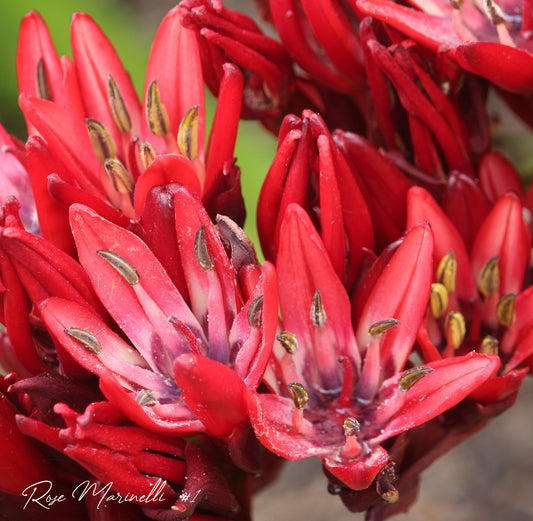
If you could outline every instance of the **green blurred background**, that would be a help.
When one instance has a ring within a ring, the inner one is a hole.
[[[145,69],[149,54],[151,42],[161,18],[175,3],[167,1],[155,0],[143,2],[120,0],[46,0],[3,0],[0,18],[0,65],[2,73],[0,77],[0,121],[9,132],[25,139],[25,126],[17,101],[18,95],[15,63],[19,24],[24,15],[33,9],[38,10],[46,21],[59,54],[71,56],[69,31],[71,14],[77,11],[91,15],[110,38],[131,75],[138,92],[142,93]],[[255,210],[260,187],[275,153],[275,139],[255,122],[241,122],[236,154],[242,173],[242,185],[248,213],[245,230],[258,245],[255,223]],[[207,110],[207,120],[209,125],[216,102],[208,95]]]

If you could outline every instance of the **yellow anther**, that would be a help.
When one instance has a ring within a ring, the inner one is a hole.
[[[146,100],[146,118],[151,132],[155,135],[162,137],[169,133],[170,125],[168,115],[165,107],[162,102],[156,80],[153,80],[148,89]]]
[[[134,181],[129,172],[121,162],[117,159],[107,159],[104,164],[105,169],[111,180],[116,191],[120,193],[132,195],[134,190]]]
[[[276,338],[281,344],[288,354],[293,354],[297,351],[298,345],[297,339],[295,335],[291,333],[286,331],[282,331],[281,333],[276,336]]]
[[[37,82],[37,94],[40,99],[52,100],[46,74],[43,58],[40,58],[37,67],[36,84]]]
[[[319,328],[323,326],[327,318],[323,304],[321,296],[320,291],[317,289],[314,295],[311,307],[310,314],[310,319],[312,323],[315,327]]]
[[[347,417],[343,423],[343,427],[344,435],[347,436],[354,436],[360,429],[360,424],[358,420],[354,417]]]
[[[96,253],[108,262],[130,285],[136,285],[140,280],[139,274],[135,268],[126,260],[121,256],[111,251],[105,250],[98,250]]]
[[[309,395],[307,391],[304,386],[298,383],[289,383],[288,386],[291,390],[293,394],[293,398],[295,406],[299,409],[303,409],[307,406],[309,399]]]
[[[514,310],[516,298],[516,294],[507,294],[500,298],[497,304],[496,309],[496,315],[498,320],[501,325],[505,326],[509,326],[512,324],[514,317]]]
[[[118,86],[110,74],[109,77],[107,92],[108,102],[114,122],[122,133],[130,132],[132,128],[130,116]]]
[[[399,321],[391,318],[392,319],[386,319],[375,323],[370,326],[368,332],[371,336],[375,338],[379,337],[394,327],[399,324]]]
[[[428,367],[420,366],[407,370],[400,378],[398,383],[399,391],[406,392],[410,389],[419,381],[425,376],[429,373],[433,371],[433,369]]]
[[[479,274],[477,283],[480,291],[484,296],[489,296],[494,294],[498,291],[500,282],[499,271],[499,260],[498,256],[494,256],[488,260],[481,270],[480,274]]]
[[[196,234],[195,238],[194,247],[195,253],[197,260],[202,268],[206,271],[211,271],[214,267],[214,263],[209,251],[206,238],[205,230],[205,226],[201,225]]]
[[[137,394],[136,401],[139,405],[144,406],[151,407],[157,405],[158,402],[154,395],[152,391],[148,390],[142,390]]]
[[[432,313],[435,318],[439,318],[443,315],[446,310],[448,305],[449,297],[448,292],[443,284],[439,283],[433,283],[431,287],[430,298],[430,306]]]
[[[102,351],[102,347],[96,336],[92,333],[84,329],[74,327],[63,330],[66,334],[80,342],[94,354],[98,355]]]
[[[199,106],[195,106],[188,111],[183,118],[180,124],[177,139],[178,146],[181,153],[190,160],[195,160],[198,152],[198,136],[199,114]]]
[[[456,282],[457,263],[453,251],[448,252],[441,260],[437,269],[436,276],[438,282],[444,285],[449,294],[455,292]]]
[[[456,311],[452,311],[447,315],[444,326],[445,334],[446,339],[449,345],[452,345],[456,350],[460,347],[465,337],[466,333],[466,325],[464,317],[460,312]]]
[[[498,355],[499,353],[499,340],[490,335],[488,335],[483,338],[482,343],[480,348],[480,352],[485,354]]]
[[[143,165],[146,168],[155,160],[156,154],[155,150],[150,143],[146,142],[142,142],[140,148],[140,154]]]
[[[114,141],[105,126],[96,120],[92,119],[86,119],[85,121],[88,129],[89,135],[93,149],[100,163],[104,164],[108,159],[116,157],[116,149]]]
[[[263,299],[263,295],[260,295],[254,299],[251,303],[248,309],[247,316],[248,321],[251,327],[255,329],[260,328],[262,321]]]

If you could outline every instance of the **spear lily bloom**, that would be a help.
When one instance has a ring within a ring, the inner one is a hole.
[[[304,210],[294,204],[287,207],[280,234],[280,243],[276,264],[278,271],[281,309],[283,324],[266,379],[272,394],[257,394],[250,399],[251,419],[257,436],[266,447],[290,460],[319,455],[328,472],[346,487],[356,490],[367,489],[378,476],[386,482],[387,465],[393,463],[385,447],[388,439],[424,423],[459,402],[494,373],[500,364],[498,358],[490,355],[474,354],[405,369],[427,303],[434,238],[427,224],[412,228],[375,282],[355,330],[351,327],[350,304],[346,292],[334,270],[321,240]],[[398,498],[391,480],[382,494],[384,499],[394,501]]]
[[[44,21],[35,11],[27,15],[21,25],[17,62],[21,107],[26,118],[30,137],[27,144],[28,166],[43,236],[63,249],[73,253],[73,243],[68,226],[67,207],[74,202],[86,204],[114,222],[124,226],[142,216],[146,197],[152,187],[177,182],[187,186],[201,196],[213,217],[218,213],[229,215],[242,224],[244,209],[240,192],[239,173],[233,155],[243,87],[242,74],[234,65],[226,64],[220,74],[219,100],[208,145],[204,147],[205,133],[205,107],[200,57],[194,33],[181,25],[176,7],[163,20],[154,40],[148,65],[142,106],[130,79],[112,45],[92,19],[87,15],[75,14],[72,21],[71,36],[74,62],[57,56]]]

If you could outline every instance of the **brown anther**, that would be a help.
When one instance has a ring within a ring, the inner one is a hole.
[[[84,329],[73,327],[64,330],[65,333],[78,341],[91,351],[94,354],[98,355],[102,351],[102,347],[96,336],[92,333]]]
[[[187,111],[180,124],[177,139],[178,146],[180,151],[184,156],[192,161],[196,158],[198,151],[198,136],[199,114],[199,106],[196,106]]]
[[[249,323],[251,327],[255,329],[259,329],[261,325],[262,321],[263,299],[263,295],[260,295],[254,299],[251,303],[248,309],[247,314],[247,318]]]
[[[298,383],[289,383],[288,386],[291,390],[293,394],[293,399],[295,406],[299,409],[303,409],[307,406],[309,399],[309,395],[307,391],[304,386]]]
[[[383,335],[383,334],[399,324],[399,320],[390,318],[392,319],[386,319],[375,323],[370,326],[368,332],[374,339]]]
[[[493,25],[503,24],[505,20],[505,15],[503,11],[499,5],[493,0],[483,0],[483,6],[487,16]]]
[[[464,317],[459,311],[451,311],[446,317],[444,326],[446,341],[456,349],[460,347],[466,335],[466,325]]]
[[[103,124],[94,119],[85,119],[91,142],[94,152],[100,163],[104,164],[108,159],[116,157],[116,146],[110,134]]]
[[[479,274],[477,284],[480,291],[484,296],[489,296],[495,294],[499,289],[500,280],[499,273],[499,260],[498,256],[493,256],[484,265]]]
[[[488,335],[483,338],[482,343],[480,348],[480,352],[484,354],[499,355],[499,341],[494,336]]]
[[[38,62],[37,67],[36,81],[37,85],[37,94],[40,99],[52,100],[46,74],[43,57],[41,57]]]
[[[516,298],[516,294],[507,294],[500,298],[497,304],[496,309],[496,315],[498,320],[500,324],[507,327],[511,325],[513,321],[514,317],[514,310]]]
[[[155,150],[150,143],[146,142],[142,142],[140,146],[140,154],[143,165],[146,168],[155,160],[156,154]]]
[[[152,391],[146,389],[141,391],[137,394],[136,401],[139,405],[143,406],[151,407],[157,405],[158,402],[154,395]]]
[[[399,390],[403,392],[407,392],[409,390],[419,381],[425,376],[429,373],[433,371],[433,369],[428,367],[420,366],[419,367],[415,367],[404,372],[400,378],[398,384]]]
[[[156,80],[154,79],[148,88],[146,100],[146,118],[151,132],[155,135],[162,137],[166,135],[170,130],[170,125],[168,115],[165,107],[162,102]]]
[[[119,255],[113,252],[106,250],[98,250],[96,253],[109,263],[130,285],[136,285],[140,280],[140,276],[136,269],[127,261]]]
[[[319,328],[323,326],[327,318],[323,304],[321,296],[320,291],[317,289],[314,295],[311,307],[310,314],[310,319],[312,323],[315,327]]]
[[[114,121],[119,131],[123,133],[130,132],[132,128],[130,116],[121,93],[116,83],[110,74],[109,76],[107,91],[108,104]]]
[[[350,436],[354,436],[360,429],[360,424],[358,420],[354,417],[349,417],[344,420],[343,424],[343,428],[344,434],[346,437]]]
[[[459,10],[463,7],[464,1],[465,0],[450,0],[450,3],[453,8]]]
[[[111,180],[116,191],[123,194],[133,195],[134,187],[134,182],[132,176],[123,164],[117,159],[107,159],[104,163],[105,169]]]
[[[433,283],[431,287],[430,298],[430,306],[432,313],[435,318],[439,318],[443,315],[447,308],[449,300],[448,292],[443,284],[439,283]]]
[[[211,271],[214,267],[214,263],[209,251],[206,238],[205,230],[205,226],[201,225],[196,234],[195,238],[194,247],[195,253],[197,260],[200,265],[205,271]]]
[[[297,339],[295,335],[287,331],[283,331],[277,335],[276,338],[281,344],[284,348],[288,354],[293,354],[297,351],[298,345]]]
[[[455,292],[456,282],[457,263],[453,251],[451,251],[443,257],[440,262],[436,272],[436,277],[438,282],[444,285],[449,294]]]
[[[389,503],[394,503],[398,501],[399,497],[399,492],[394,486],[394,484],[397,480],[397,476],[393,462],[389,462],[380,472],[376,480],[376,491],[382,499]]]

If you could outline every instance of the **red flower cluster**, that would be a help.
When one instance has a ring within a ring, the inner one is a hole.
[[[0,297],[1,344],[0,431],[10,471],[0,478],[0,500],[13,519],[247,520],[252,494],[273,478],[282,461],[317,456],[322,460],[329,485],[352,511],[366,510],[368,520],[378,521],[409,507],[415,497],[420,473],[438,457],[513,404],[522,380],[533,365],[531,259],[533,191],[525,193],[515,167],[492,148],[486,104],[489,89],[497,88],[513,108],[529,95],[530,2],[508,13],[494,1],[478,3],[413,1],[412,7],[390,1],[274,0],[258,2],[263,17],[276,28],[281,42],[265,35],[253,19],[225,8],[220,0],[184,0],[165,17],[153,41],[142,102],[108,39],[87,15],[74,14],[71,28],[73,60],[58,57],[41,16],[31,12],[22,22],[17,61],[21,104],[30,137],[23,144],[0,129]],[[266,261],[261,266],[252,243],[240,228],[245,215],[234,148],[239,118],[257,119],[278,135],[278,152],[264,181],[257,209],[259,234]],[[219,99],[206,145],[203,82]]]

